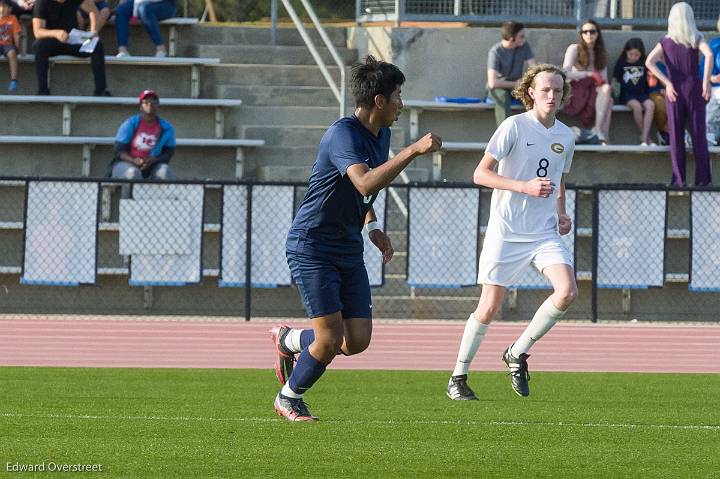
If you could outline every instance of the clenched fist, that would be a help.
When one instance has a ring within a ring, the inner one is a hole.
[[[430,132],[418,140],[412,145],[419,156],[429,152],[434,152],[439,150],[442,145],[442,141],[440,137]]]

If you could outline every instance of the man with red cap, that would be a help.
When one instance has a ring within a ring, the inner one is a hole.
[[[168,122],[158,116],[159,97],[154,90],[144,90],[139,97],[140,113],[130,117],[119,128],[115,138],[114,156],[109,168],[109,176],[113,178],[136,179],[148,178],[170,180],[174,176],[169,166],[170,161],[175,149],[175,134],[173,126]],[[129,188],[123,187],[123,198],[129,197]]]

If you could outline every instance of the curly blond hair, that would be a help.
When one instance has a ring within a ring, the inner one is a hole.
[[[538,64],[528,69],[518,84],[512,92],[512,96],[520,100],[528,111],[532,109],[534,105],[534,101],[528,91],[530,87],[535,88],[535,79],[538,74],[545,72],[550,72],[561,76],[564,84],[563,90],[563,94],[560,108],[564,107],[569,101],[571,96],[571,87],[565,71],[559,67],[551,64]]]

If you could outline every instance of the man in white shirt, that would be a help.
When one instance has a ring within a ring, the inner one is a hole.
[[[493,188],[490,217],[479,262],[478,284],[482,284],[481,296],[477,307],[467,320],[455,368],[449,382],[447,394],[452,400],[477,400],[476,396],[467,383],[467,372],[490,323],[501,308],[506,289],[514,284],[527,266],[533,265],[549,279],[554,290],[551,296],[541,305],[525,331],[503,354],[502,358],[510,370],[512,387],[519,396],[529,396],[527,359],[529,350],[564,314],[577,295],[572,256],[559,236],[570,232],[572,223],[565,209],[564,175],[570,171],[574,149],[574,133],[556,118],[556,114],[570,98],[570,87],[564,71],[554,65],[543,64],[530,67],[512,94],[522,101],[528,111],[508,118],[500,125],[490,141],[473,177],[474,184]]]

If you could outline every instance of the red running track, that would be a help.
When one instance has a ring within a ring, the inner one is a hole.
[[[0,320],[0,365],[15,366],[206,368],[271,368],[274,361],[274,351],[267,332],[275,322],[263,321],[241,322],[117,320],[28,320]],[[720,373],[720,363],[717,359],[720,342],[720,325],[650,325],[646,324],[610,325],[582,324],[558,324],[532,350],[531,369],[546,371],[590,371]],[[332,363],[334,368],[351,369],[452,370],[465,323],[432,321],[428,322],[375,322],[372,345],[364,353],[351,357],[340,357]],[[473,363],[473,370],[502,370],[501,353],[523,330],[524,324],[497,323],[492,325]],[[297,327],[307,327],[309,323],[294,323]]]

